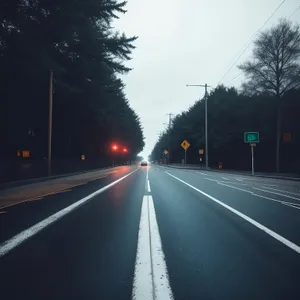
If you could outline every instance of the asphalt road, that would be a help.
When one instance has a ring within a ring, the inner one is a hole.
[[[214,172],[176,169],[153,165],[149,167],[127,166],[90,174],[83,177],[64,178],[0,192],[0,283],[1,299],[135,299],[140,300],[157,299],[161,300],[176,299],[300,299],[300,183],[293,181],[262,178],[234,174],[221,174]]]

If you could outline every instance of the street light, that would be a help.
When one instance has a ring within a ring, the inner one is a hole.
[[[111,148],[113,153],[116,153],[118,149],[119,148],[117,144],[113,144]],[[115,166],[115,160],[113,157],[113,166]]]
[[[113,152],[114,151],[117,151],[118,149],[118,147],[115,143],[112,147]]]
[[[200,85],[188,85],[187,83],[186,87],[194,86],[197,87],[204,87],[205,89],[205,97],[204,95],[205,101],[205,161],[206,169],[208,169],[208,132],[207,127],[208,129],[207,118],[207,95],[208,97],[207,88],[211,86],[206,85],[208,84]]]

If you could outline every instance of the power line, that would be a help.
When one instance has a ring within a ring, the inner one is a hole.
[[[238,78],[243,75],[243,72],[240,73],[236,76],[226,83],[227,84],[231,83],[232,82]]]
[[[218,83],[218,85],[220,84],[225,77],[232,69],[236,64],[238,61],[246,51],[252,42],[254,38],[266,25],[274,15],[286,1],[287,0],[283,0],[271,15],[265,22],[251,37],[245,45],[245,46],[243,50],[236,60],[233,63],[226,73],[225,73],[221,79]]]
[[[299,5],[294,12],[290,15],[289,19],[291,19],[292,16],[300,9],[300,5]]]

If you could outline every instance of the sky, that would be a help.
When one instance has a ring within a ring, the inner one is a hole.
[[[283,0],[155,0],[129,0],[126,7],[127,13],[114,22],[114,28],[128,36],[138,36],[132,56],[132,60],[127,62],[127,66],[134,69],[129,73],[121,77],[126,85],[125,91],[131,106],[140,117],[144,132],[146,146],[141,154],[146,159],[151,152],[161,132],[167,128],[169,113],[176,115],[188,109],[194,102],[203,97],[204,89],[200,87],[186,87],[187,84],[207,84],[213,88],[221,82],[225,85],[239,87],[243,79],[241,71],[235,66],[252,57],[252,43],[227,75],[220,81],[254,34],[262,27]],[[263,29],[269,28],[277,23],[279,19],[285,17],[294,22],[300,22],[300,8],[295,12],[300,4],[300,0],[286,0]]]

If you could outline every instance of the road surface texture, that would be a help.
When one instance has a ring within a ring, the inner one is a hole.
[[[127,166],[58,179],[7,190],[0,193],[0,277],[1,299],[114,299],[159,300],[180,299],[184,300],[213,299],[300,299],[300,183],[293,181],[191,170],[174,169],[152,165],[148,167]]]

